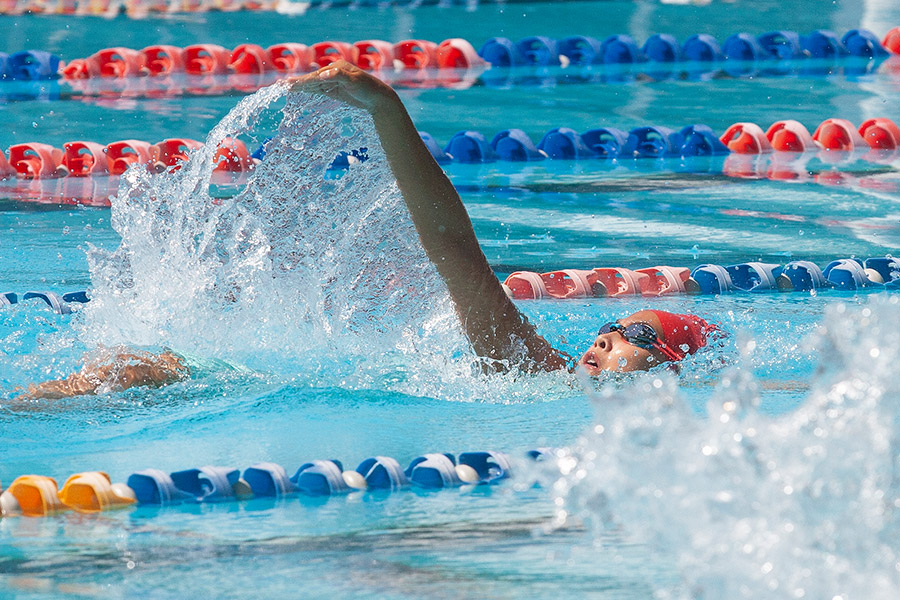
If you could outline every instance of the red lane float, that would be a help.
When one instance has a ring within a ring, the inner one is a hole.
[[[802,124],[794,120],[783,120],[775,123],[767,130],[766,136],[774,149],[780,152],[803,152],[816,149],[816,145],[808,131]]]
[[[120,175],[132,164],[146,165],[152,170],[159,172],[169,169],[176,171],[192,152],[204,146],[200,141],[182,138],[170,138],[154,144],[139,140],[121,140],[104,146],[98,143],[86,141],[67,142],[62,150],[44,143],[28,143],[11,146],[9,150],[9,161],[0,151],[0,179],[14,175],[21,179],[41,179],[70,176],[77,177]],[[252,170],[255,162],[245,144],[240,139],[226,138],[219,147],[214,157],[216,172],[240,173]]]
[[[155,45],[144,48],[141,52],[141,71],[151,76],[160,76],[174,73],[183,72],[185,68],[184,50],[178,47],[169,45]]]
[[[591,270],[569,270],[555,271],[541,274],[524,271],[515,272],[508,277],[504,283],[513,299],[572,298],[595,297],[617,297],[641,295],[660,295],[661,286],[658,277],[652,279],[647,273],[621,268],[598,268]],[[681,278],[681,273],[673,272],[671,278]],[[666,279],[666,286],[670,287],[674,284]]]
[[[314,63],[320,67],[324,67],[340,60],[345,60],[356,65],[358,50],[352,45],[346,42],[330,41],[325,41],[314,44],[311,48]]]
[[[241,74],[258,74],[268,72],[274,70],[274,66],[270,60],[269,53],[260,46],[253,44],[243,44],[236,47],[230,56],[228,64],[229,68],[236,73]]]
[[[641,281],[643,295],[659,296],[673,294],[681,294],[687,291],[686,287],[691,277],[691,273],[690,269],[682,267],[657,266],[648,268],[638,269],[634,272],[641,274],[646,275],[647,279]]]
[[[719,140],[728,147],[732,152],[740,154],[758,154],[772,152],[773,148],[765,133],[758,125],[748,122],[741,122],[731,125]]]
[[[61,173],[57,170],[62,160],[63,155],[62,151],[47,144],[39,143],[27,143],[14,145],[9,148],[9,163],[16,172],[17,177],[30,179],[58,177]]]
[[[177,170],[181,168],[183,162],[188,160],[190,152],[201,148],[203,144],[195,140],[184,138],[172,138],[164,140],[153,146],[151,151],[153,156],[153,167],[155,171],[160,172],[171,167],[171,170]]]
[[[868,144],[852,123],[844,119],[832,119],[824,120],[815,131],[812,137],[824,150],[848,152],[862,148],[868,148]]]
[[[297,43],[286,43],[271,45],[267,50],[271,62],[274,68],[281,73],[296,73],[310,70],[312,63],[313,63],[311,49],[305,45]]]
[[[481,66],[486,64],[474,48],[467,40],[460,38],[452,38],[442,41],[437,50],[437,58],[438,68],[464,69]]]
[[[433,68],[437,66],[437,53],[438,45],[433,42],[425,40],[405,40],[394,45],[393,50],[394,58],[402,62],[405,68],[412,69],[416,69]]]
[[[115,47],[99,51],[87,59],[85,65],[89,77],[117,78],[138,76],[142,74],[141,68],[142,64],[141,53],[132,49],[121,47]]]
[[[108,164],[108,170],[111,175],[121,175],[132,164],[149,164],[153,158],[152,147],[150,143],[139,140],[124,140],[109,144],[106,148],[106,153]]]
[[[108,174],[107,155],[104,148],[100,143],[77,141],[64,144],[64,154],[61,164],[67,171],[68,176],[79,177],[98,175],[104,175]]]
[[[882,44],[886,49],[895,54],[900,54],[900,25],[890,30],[886,35],[882,43]]]
[[[233,138],[225,138],[214,156],[215,171],[237,173],[249,170],[253,167],[253,161],[246,146],[241,140]]]
[[[877,118],[868,120],[861,124],[858,131],[868,144],[872,148],[876,150],[896,150],[900,145],[900,129],[892,120],[885,118]]]
[[[353,45],[357,54],[356,65],[363,70],[374,71],[393,68],[393,64],[394,54],[392,45],[388,42],[381,40],[365,40],[357,42]]]
[[[221,46],[213,44],[199,44],[189,46],[184,49],[185,72],[190,75],[209,75],[224,74],[228,73],[228,67],[231,57],[232,52]]]

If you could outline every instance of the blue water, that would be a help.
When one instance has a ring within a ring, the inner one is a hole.
[[[654,299],[652,308],[699,313],[733,334],[719,347],[690,359],[683,373],[589,383],[571,375],[481,375],[461,367],[450,331],[447,347],[390,353],[372,333],[349,355],[336,354],[318,337],[255,343],[252,356],[226,342],[254,336],[238,327],[209,333],[254,372],[220,370],[157,390],[142,389],[24,406],[0,399],[0,480],[7,485],[18,475],[37,472],[64,480],[70,473],[101,468],[118,481],[147,466],[172,471],[211,463],[244,468],[259,460],[279,462],[290,472],[311,458],[339,458],[349,469],[370,455],[387,454],[406,464],[419,453],[492,449],[520,457],[528,448],[566,448],[583,468],[540,474],[517,462],[522,478],[496,488],[266,501],[0,521],[0,588],[4,597],[179,597],[195,592],[223,598],[252,595],[315,597],[542,597],[655,598],[795,597],[803,586],[784,575],[777,590],[756,574],[774,560],[774,574],[812,567],[806,597],[892,597],[900,585],[890,568],[892,521],[877,529],[877,507],[854,503],[852,467],[869,465],[874,488],[890,462],[877,447],[855,463],[849,451],[867,440],[891,439],[889,404],[897,392],[878,377],[896,357],[896,311],[870,293],[827,292]],[[449,165],[486,255],[500,277],[513,270],[669,264],[812,261],[894,254],[900,245],[896,187],[881,191],[858,184],[860,176],[897,183],[897,163],[833,165],[811,156],[807,171],[849,171],[856,179],[843,186],[724,177],[719,164],[550,162],[534,165]],[[148,20],[8,17],[7,51],[40,47],[74,59],[111,45],[257,42],[466,37],[477,46],[490,36],[630,33],[640,41],[658,30],[683,38],[702,30],[721,38],[740,30],[872,27],[879,35],[900,22],[900,11],[888,2],[784,3],[715,1],[706,7],[624,2],[542,3],[439,8],[313,11],[301,17],[216,14]],[[897,73],[883,67],[872,75],[533,85],[400,91],[417,125],[443,142],[461,128],[494,132],[520,126],[535,139],[551,127],[709,124],[719,132],[735,121],[799,120],[812,130],[825,117],[900,119]],[[0,104],[5,144],[34,141],[203,138],[238,100],[227,96],[159,99],[27,101]],[[92,247],[114,251],[120,242],[109,209],[40,207],[0,199],[0,292],[49,289],[61,292],[95,287],[86,255]],[[96,314],[55,315],[35,300],[0,311],[0,398],[11,396],[13,387],[70,373],[95,349]],[[700,439],[733,439],[735,431],[714,429],[723,406],[736,398],[754,415],[743,423],[762,432],[761,453],[794,469],[777,475],[807,477],[788,457],[828,456],[841,491],[825,509],[811,500],[784,508],[764,492],[776,477],[703,462]],[[645,299],[521,302],[519,306],[554,344],[577,355],[600,324],[648,306]],[[727,538],[749,565],[728,569],[728,552],[703,539],[703,528],[740,522],[758,524],[759,538]],[[839,528],[844,545],[823,556],[827,534],[786,538],[779,523],[789,520],[804,532],[834,521],[852,529],[857,513],[859,538]],[[826,424],[839,404],[886,417],[866,434]],[[735,493],[756,488],[771,506],[729,509],[696,504],[721,489]],[[695,511],[698,525],[647,502],[654,494],[622,476],[627,467],[663,492],[661,502]],[[825,322],[868,353],[869,366],[820,338],[809,338]],[[654,446],[634,423],[656,414],[679,427]],[[788,425],[821,422],[824,452]],[[248,133],[260,142],[277,127],[279,104]],[[615,526],[596,527],[605,510],[593,490],[605,488]],[[668,472],[697,484],[694,497],[664,477]],[[595,444],[598,423],[625,436]],[[765,543],[767,534],[794,544],[795,553]],[[684,405],[688,416],[676,421],[663,408]],[[854,376],[886,390],[877,400]],[[868,341],[871,314],[886,318]],[[702,569],[689,558],[715,556]],[[261,334],[274,335],[261,321],[251,321]],[[629,494],[646,515],[631,514]],[[673,458],[655,455],[651,448],[666,448]]]

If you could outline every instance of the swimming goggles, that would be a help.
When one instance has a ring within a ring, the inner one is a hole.
[[[634,323],[627,325],[623,325],[616,322],[610,322],[603,325],[599,330],[598,335],[614,332],[619,333],[628,343],[641,348],[658,350],[670,360],[678,361],[684,357],[660,341],[655,329],[650,324],[643,322]]]

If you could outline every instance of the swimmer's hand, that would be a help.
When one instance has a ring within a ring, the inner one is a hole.
[[[301,91],[325,96],[364,110],[373,115],[394,109],[395,110],[400,101],[395,91],[388,85],[369,73],[345,61],[341,60],[321,68],[315,72],[299,77],[287,79],[292,91]]]

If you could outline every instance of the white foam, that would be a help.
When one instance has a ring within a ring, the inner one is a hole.
[[[900,417],[900,388],[895,367],[900,354],[900,298],[880,295],[861,306],[834,305],[827,309],[823,327],[808,341],[819,353],[818,375],[806,401],[797,411],[774,419],[757,412],[759,388],[748,367],[756,342],[744,340],[742,363],[724,372],[708,408],[708,418],[697,417],[686,405],[672,376],[647,376],[625,391],[608,388],[595,398],[596,424],[574,445],[560,451],[549,467],[555,475],[546,483],[557,499],[559,524],[574,519],[589,523],[598,542],[605,527],[621,526],[679,564],[685,586],[679,590],[660,590],[658,597],[746,598],[900,598],[898,515],[900,491],[896,457],[900,454],[900,440],[896,432]]]

